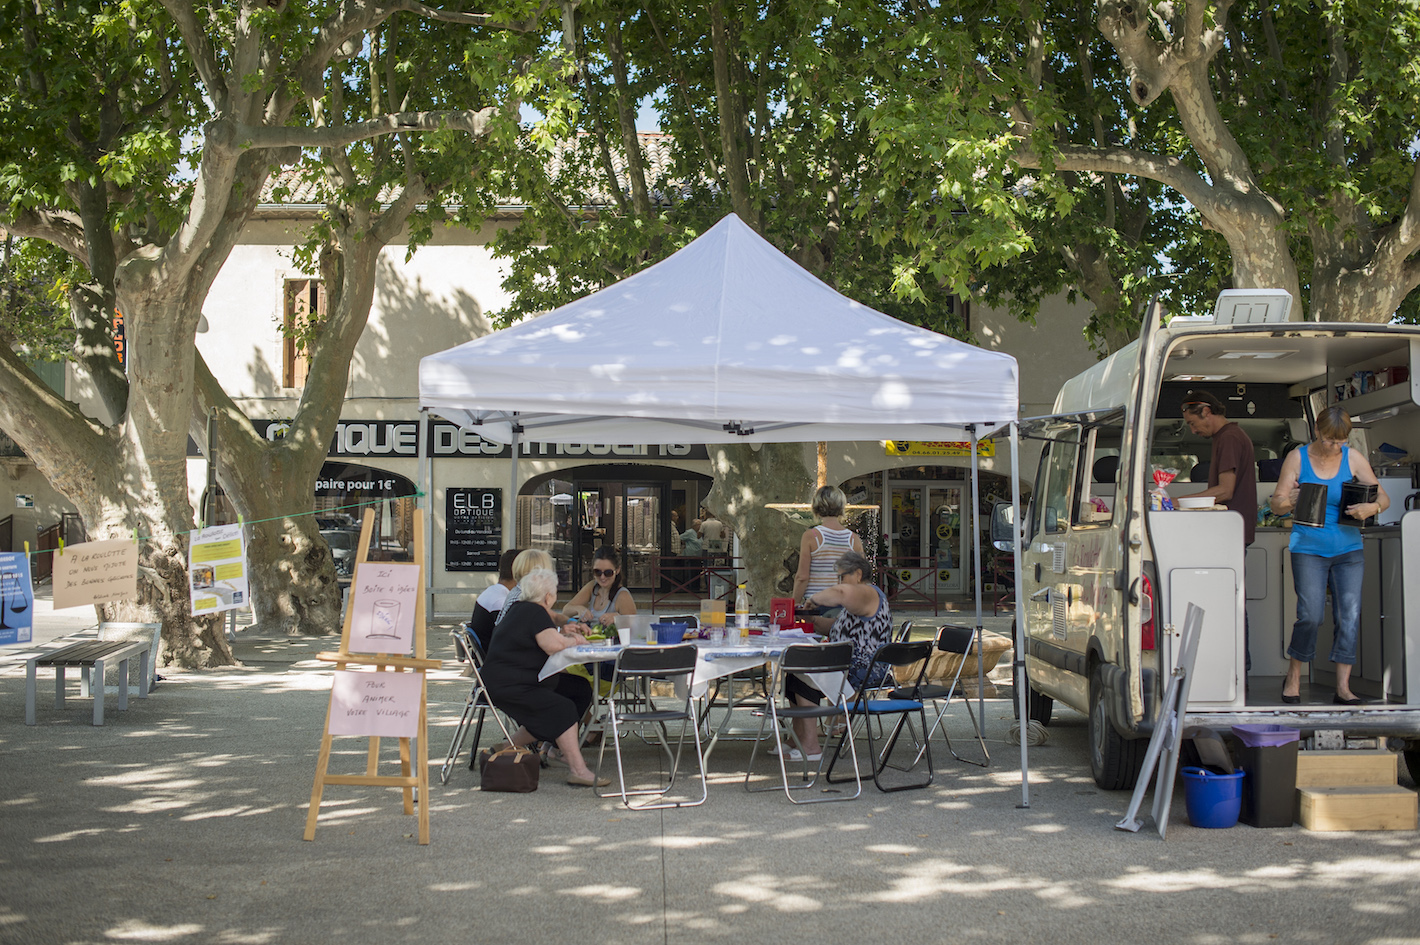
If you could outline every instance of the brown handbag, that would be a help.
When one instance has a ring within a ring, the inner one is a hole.
[[[494,752],[483,751],[480,756],[481,780],[481,790],[486,791],[513,793],[529,793],[537,790],[540,774],[541,760],[538,754],[525,748],[514,748],[510,747]]]

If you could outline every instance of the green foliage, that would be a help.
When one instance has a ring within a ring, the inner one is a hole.
[[[72,262],[40,241],[19,239],[7,234],[0,249],[0,342],[21,351],[31,360],[53,361],[64,358],[73,341],[65,292],[67,282],[76,276]]]

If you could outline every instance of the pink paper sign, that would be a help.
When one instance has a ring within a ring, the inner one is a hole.
[[[329,727],[330,734],[409,738],[416,737],[424,673],[420,672],[366,672],[341,670],[336,672],[333,686]]]
[[[358,565],[352,583],[350,601],[352,612],[349,650],[356,653],[411,654],[413,646],[415,611],[418,598],[419,565],[378,562],[365,562]]]

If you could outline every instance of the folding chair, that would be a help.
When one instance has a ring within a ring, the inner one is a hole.
[[[494,708],[488,698],[479,671],[483,662],[482,648],[466,622],[461,627],[450,632],[459,661],[469,663],[473,680],[462,714],[440,772],[440,784],[446,784],[454,764],[476,714],[473,745],[469,766],[470,770],[476,768],[479,742],[486,712]],[[495,720],[506,731],[495,710]]]
[[[596,788],[598,797],[619,796],[627,809],[644,810],[697,806],[704,803],[708,796],[708,786],[701,749],[699,724],[691,705],[690,681],[697,659],[697,649],[692,643],[678,646],[628,646],[619,653],[615,665],[612,692],[607,701],[607,719],[616,758],[619,791],[604,794]],[[627,785],[621,734],[622,724],[643,726],[649,724],[657,725],[660,744],[670,762],[669,775],[664,787],[629,790]],[[696,759],[702,784],[701,798],[693,801],[632,804],[631,798],[637,796],[665,797],[675,784],[688,729],[693,733]],[[672,678],[686,676],[684,703],[677,709],[657,709],[652,701],[641,703],[636,691],[643,685],[648,687],[652,679]],[[681,729],[675,752],[671,752],[667,739],[666,722],[681,721]],[[596,775],[600,779],[608,739],[603,736],[598,754]],[[625,711],[622,704],[627,702],[635,706],[644,704],[647,708]]]
[[[932,783],[934,775],[930,744],[924,740],[927,774],[924,782],[885,787],[879,777],[888,765],[904,726],[915,732],[910,719],[914,713],[918,716],[924,735],[927,730],[924,704],[920,699],[900,698],[872,699],[868,694],[880,688],[879,676],[891,673],[892,668],[921,663],[916,680],[905,689],[920,689],[934,643],[930,641],[890,642],[879,647],[869,664],[867,674],[849,706],[850,715],[863,719],[868,742],[868,756],[871,760],[873,781],[880,791],[889,792],[927,787]],[[873,721],[896,715],[896,720],[880,753],[874,745]],[[845,783],[847,778],[833,779],[833,770],[841,756],[843,744],[840,740],[824,778],[830,783]]]
[[[932,727],[925,737],[914,764],[921,760],[928,739],[939,729],[954,760],[982,767],[990,766],[989,752],[969,698],[963,698],[976,738],[983,752],[983,761],[977,761],[964,758],[954,751],[943,720],[957,689],[960,676],[976,637],[974,629],[962,626],[946,625],[939,628],[935,649],[942,652],[959,654],[960,659],[949,686],[925,683],[916,688],[900,687],[892,690],[891,698],[914,699],[936,703],[938,712]]]
[[[772,723],[784,793],[792,803],[801,804],[850,800],[860,796],[862,788],[854,742],[849,734],[847,701],[851,694],[847,688],[846,673],[851,666],[853,645],[850,641],[825,644],[793,644],[785,648],[772,677],[771,692],[781,692],[787,674],[846,674],[837,693],[824,693],[830,701],[828,705],[802,706],[789,704],[781,709],[778,698],[770,700],[768,710],[762,717],[759,738],[752,750],[745,781],[745,789],[753,794],[773,788],[751,788],[755,760],[766,722]],[[791,786],[788,779],[782,724],[784,720],[836,718],[843,718],[845,725],[838,742],[848,739],[857,789],[853,795],[823,796],[799,800],[794,797],[792,791],[810,789],[817,784],[823,772],[823,760],[821,756],[812,781],[807,778],[807,759],[805,763],[804,783]]]

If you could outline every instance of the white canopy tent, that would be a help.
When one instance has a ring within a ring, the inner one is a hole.
[[[1014,358],[899,321],[843,296],[798,266],[732,214],[674,255],[608,288],[516,325],[420,360],[420,407],[493,441],[514,443],[513,497],[516,493],[517,441],[629,444],[894,440],[971,440],[973,510],[980,508],[975,446],[977,438],[1010,426],[1013,500],[1018,509],[1018,368]],[[1027,757],[1022,738],[1023,803],[1028,806]],[[977,629],[981,627],[980,563],[977,559]]]

